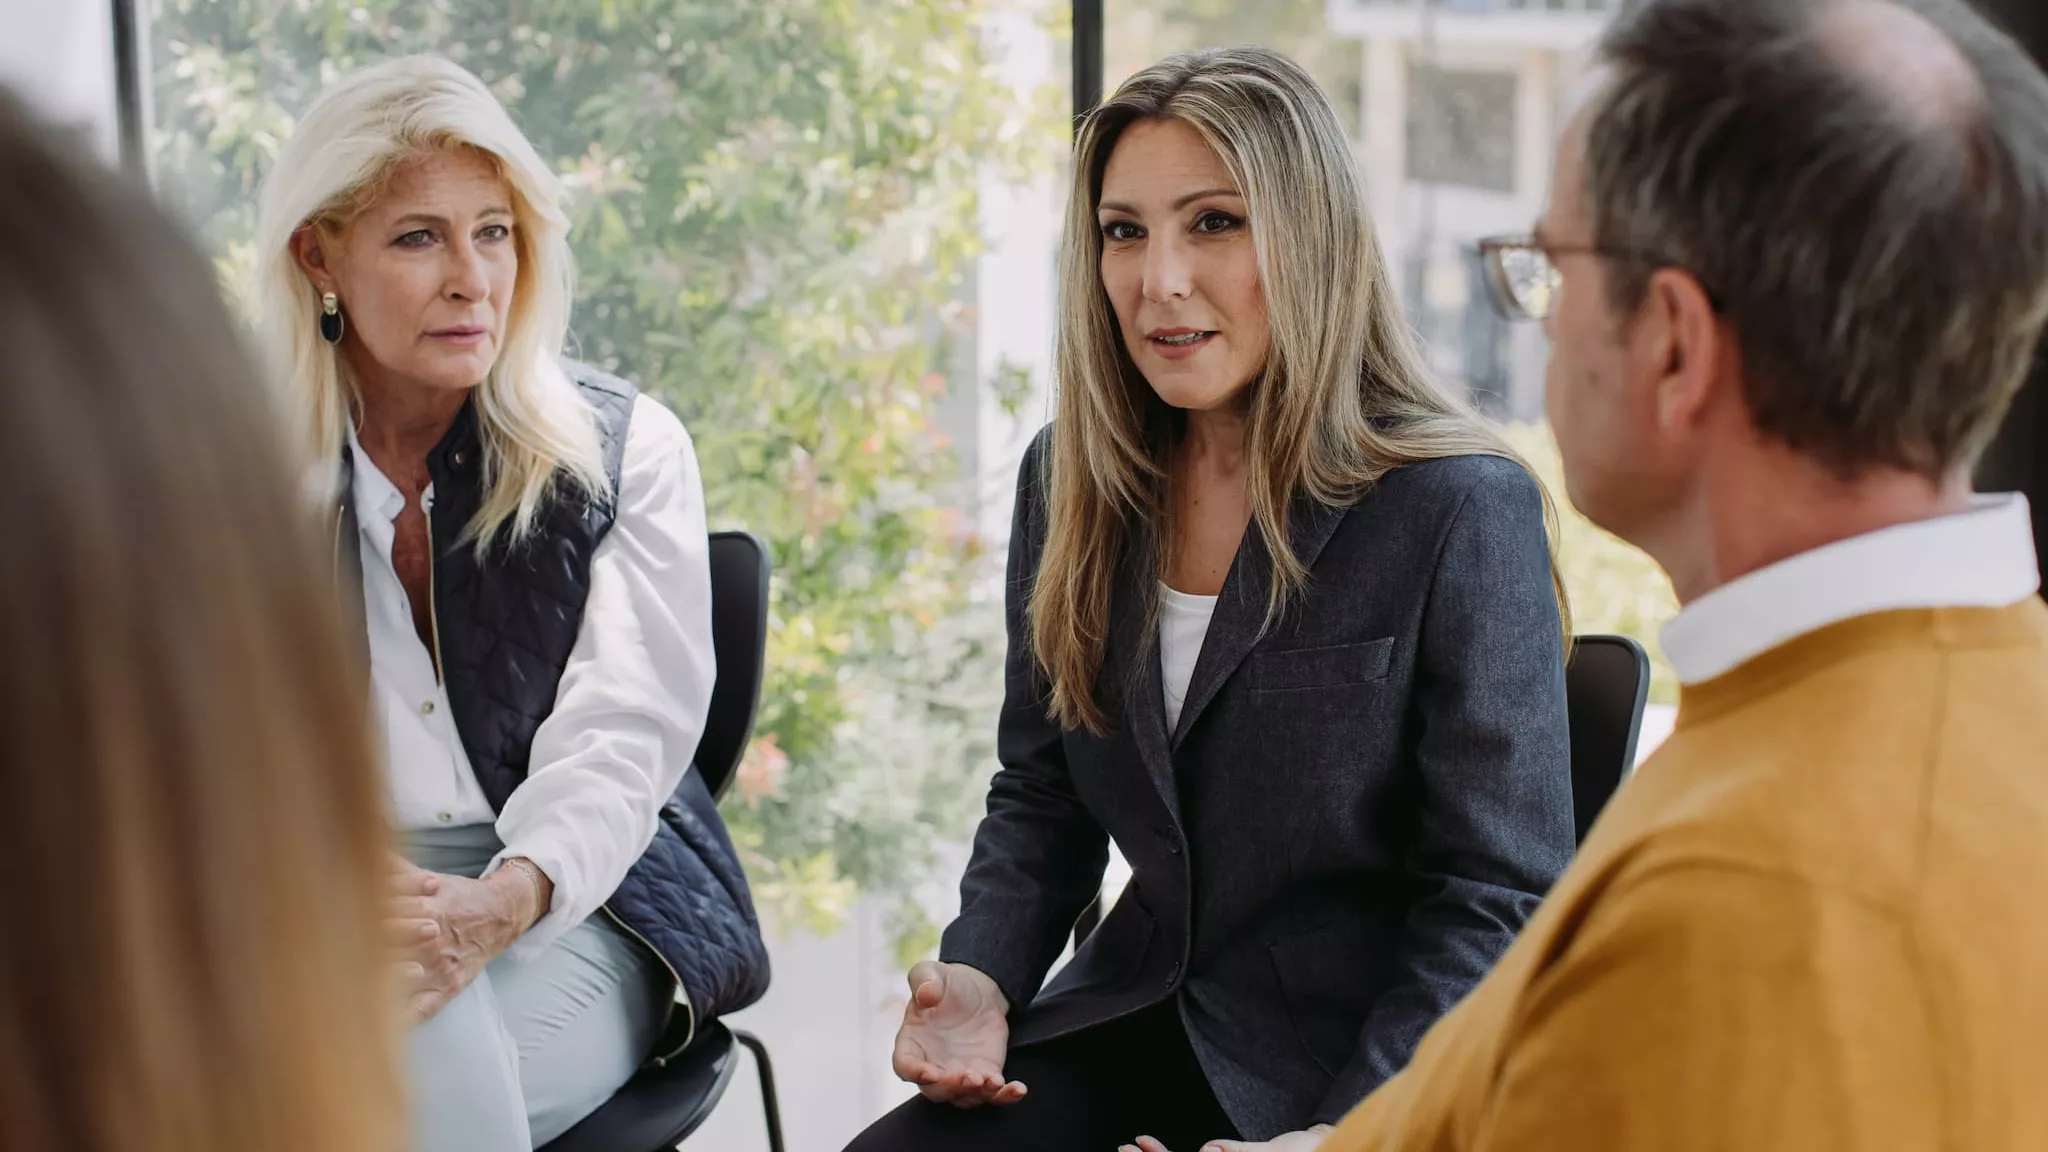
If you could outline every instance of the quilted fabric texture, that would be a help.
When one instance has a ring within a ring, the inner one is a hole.
[[[488,800],[499,810],[526,776],[533,737],[554,704],[557,687],[577,636],[588,594],[591,558],[613,521],[612,496],[597,501],[576,495],[552,501],[534,535],[518,549],[495,548],[482,559],[460,535],[482,501],[481,454],[473,411],[466,407],[427,461],[434,481],[435,602],[443,668],[453,720]],[[758,1000],[768,985],[768,960],[743,872],[713,802],[697,773],[691,772],[663,810],[654,840],[606,904],[613,915],[650,945],[680,976],[693,1011],[679,1020],[670,1040],[679,1048],[696,1021],[714,1018]],[[564,364],[598,414],[611,490],[616,493],[622,454],[636,392],[632,385],[582,364]]]
[[[769,961],[743,871],[726,830],[699,772],[690,772],[664,809],[656,837],[608,903],[616,916],[647,938],[680,972],[695,1021],[706,1021],[754,1003],[767,991],[770,975]],[[680,1031],[670,1039],[677,1050],[687,1043],[688,1035]]]

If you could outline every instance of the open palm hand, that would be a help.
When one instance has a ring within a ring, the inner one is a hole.
[[[916,1085],[924,1098],[961,1107],[1013,1104],[1027,1094],[1023,1083],[1003,1079],[1003,1068],[1008,1046],[1007,1000],[989,976],[967,965],[925,962],[910,969],[911,996],[897,1037],[892,1063],[899,1078]]]

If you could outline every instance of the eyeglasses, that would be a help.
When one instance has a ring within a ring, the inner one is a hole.
[[[1562,276],[1547,251],[1531,237],[1496,237],[1479,241],[1479,251],[1486,271],[1490,298],[1497,311],[1507,320],[1541,320],[1549,316],[1562,285]]]
[[[1674,266],[1667,260],[1649,253],[1592,246],[1569,246],[1547,245],[1530,236],[1485,238],[1478,246],[1487,275],[1489,295],[1497,311],[1506,319],[1540,321],[1549,318],[1562,285],[1562,277],[1553,258],[1564,255],[1587,255],[1643,261],[1662,267]],[[1711,292],[1708,300],[1719,307]]]

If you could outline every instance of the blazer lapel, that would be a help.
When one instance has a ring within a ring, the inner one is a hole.
[[[1143,765],[1169,811],[1178,819],[1179,808],[1165,721],[1162,682],[1156,631],[1148,628],[1149,601],[1145,597],[1154,578],[1148,550],[1141,543],[1133,546],[1120,570],[1111,606],[1111,636],[1105,664],[1123,695],[1123,718]]]
[[[1242,542],[1222,588],[1194,668],[1177,727],[1170,740],[1169,751],[1177,751],[1197,719],[1263,634],[1272,580],[1271,554],[1255,522],[1248,524]],[[1288,536],[1293,552],[1305,569],[1312,567],[1347,510],[1303,498],[1295,500],[1289,510]],[[1154,660],[1155,697],[1158,673]]]

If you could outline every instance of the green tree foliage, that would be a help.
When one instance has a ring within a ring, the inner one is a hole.
[[[397,54],[440,51],[485,79],[569,189],[580,284],[571,352],[629,377],[669,402],[695,434],[714,527],[743,526],[768,540],[775,564],[768,673],[757,737],[726,810],[764,904],[829,928],[856,888],[899,892],[923,874],[933,840],[964,836],[979,806],[999,685],[999,611],[972,596],[986,559],[957,511],[967,495],[934,414],[961,377],[955,341],[972,323],[961,286],[978,248],[976,182],[1041,172],[1066,141],[1059,92],[1018,93],[1000,78],[985,35],[991,16],[1029,0],[297,0],[158,0],[153,22],[158,181],[218,254],[231,283],[250,265],[255,189],[304,106],[342,71]],[[929,932],[913,916],[902,929],[908,944]]]
[[[1558,447],[1547,425],[1519,424],[1505,429],[1509,440],[1530,464],[1555,500],[1560,516],[1559,559],[1578,634],[1624,634],[1641,642],[1652,656],[1651,702],[1677,704],[1678,680],[1661,652],[1658,635],[1663,624],[1675,616],[1679,607],[1667,577],[1649,556],[1598,527],[1573,507],[1568,499]]]

